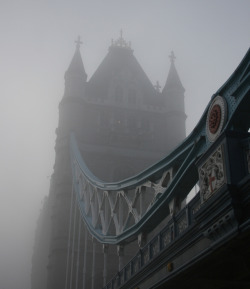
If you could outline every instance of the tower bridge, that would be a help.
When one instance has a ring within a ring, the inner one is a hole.
[[[250,288],[250,253],[249,249],[250,223],[250,134],[250,49],[229,79],[211,98],[199,122],[189,136],[185,139],[185,127],[184,90],[174,63],[175,55],[171,53],[171,67],[163,90],[152,85],[134,56],[130,45],[123,38],[122,33],[120,38],[113,42],[106,57],[88,82],[80,52],[80,45],[78,40],[75,54],[65,76],[65,93],[59,107],[59,121],[56,144],[56,159],[47,206],[51,212],[52,218],[44,217],[43,225],[49,232],[49,253],[46,285],[34,285],[39,278],[39,270],[33,270],[33,287],[53,289],[90,288],[94,289],[135,288],[145,289],[154,288]],[[42,268],[34,259],[34,267]]]

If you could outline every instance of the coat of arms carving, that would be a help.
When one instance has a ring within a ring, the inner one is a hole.
[[[199,180],[200,186],[201,200],[202,204],[204,202],[214,194],[226,181],[226,175],[224,167],[224,156],[222,146],[219,146],[216,150],[205,162],[199,169]]]

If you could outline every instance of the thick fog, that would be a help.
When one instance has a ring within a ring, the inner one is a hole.
[[[0,29],[1,33],[0,60],[0,111],[1,151],[0,170],[1,174],[0,209],[0,289],[30,289],[31,258],[35,227],[44,196],[48,194],[50,177],[53,171],[55,134],[58,120],[58,104],[64,92],[64,73],[68,66],[75,50],[74,40],[80,35],[83,43],[81,51],[85,68],[89,79],[107,53],[112,39],[118,38],[121,27],[125,40],[131,41],[135,56],[154,85],[158,81],[163,88],[170,67],[169,54],[173,50],[176,56],[175,64],[181,80],[186,90],[185,97],[187,120],[187,132],[190,132],[199,119],[211,96],[228,78],[237,66],[249,47],[250,41],[249,35],[250,27],[250,0],[214,0],[210,1],[194,0],[184,1],[152,0],[75,0],[71,1],[61,0],[15,0],[7,1],[1,0],[0,5]]]

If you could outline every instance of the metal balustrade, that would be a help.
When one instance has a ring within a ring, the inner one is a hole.
[[[194,214],[198,211],[197,208],[199,208],[201,203],[200,197],[200,193],[197,193],[195,197],[175,216],[171,219],[165,227],[151,240],[144,247],[138,251],[134,258],[120,271],[111,279],[103,289],[112,289],[119,288],[123,285],[128,281],[153,260],[156,258],[165,250],[177,239],[185,234],[193,225],[196,222],[194,218]]]

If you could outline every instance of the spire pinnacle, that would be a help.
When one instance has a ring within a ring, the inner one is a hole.
[[[76,45],[76,49],[79,50],[80,49],[80,45],[83,43],[80,38],[80,37],[79,35],[76,41],[75,40]]]
[[[173,64],[176,58],[173,51],[172,50],[169,56],[171,64]]]
[[[160,87],[159,81],[156,81],[156,85],[154,87],[157,92],[160,92],[161,85]]]
[[[123,31],[121,28],[120,32],[120,36],[117,40],[113,40],[112,38],[111,43],[111,47],[116,47],[125,48],[129,50],[133,50],[131,48],[131,42],[129,41],[130,42],[125,41],[125,39],[123,37]]]
[[[65,74],[65,77],[68,78],[72,76],[72,75],[76,75],[76,74],[82,77],[83,77],[84,81],[86,81],[87,77],[87,75],[85,71],[82,59],[80,50],[80,46],[82,43],[81,39],[80,41],[80,37],[79,35],[76,41],[75,40],[76,45],[76,49],[74,55],[68,68]]]
[[[166,83],[162,91],[163,94],[166,94],[167,90],[169,90],[182,91],[183,94],[185,90],[181,82],[175,66],[174,63],[174,62],[176,58],[173,51],[172,50],[169,56],[171,64],[169,72],[167,78]]]

